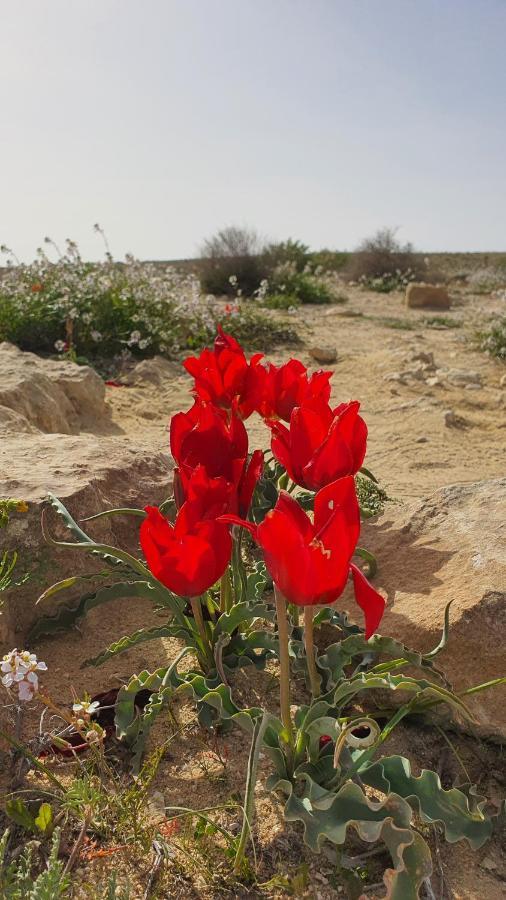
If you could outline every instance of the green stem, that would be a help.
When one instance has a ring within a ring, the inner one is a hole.
[[[208,637],[202,611],[202,600],[200,596],[190,598],[190,603],[193,614],[196,627],[201,638],[205,657],[212,670],[215,667],[214,658]]]
[[[220,580],[220,613],[229,612],[232,605],[232,591],[229,570],[227,569]]]
[[[320,687],[321,681],[317,669],[315,655],[313,610],[311,606],[307,605],[304,608],[304,641],[308,671],[312,695],[315,700],[320,694]]]
[[[290,706],[290,671],[289,656],[287,611],[286,602],[283,596],[275,585],[274,591],[275,595],[276,613],[278,632],[279,648],[280,670],[280,707],[282,723],[286,732],[289,746],[293,749],[294,743],[293,728],[292,724]]]
[[[252,824],[255,811],[255,788],[257,779],[259,758],[265,732],[269,723],[270,715],[264,711],[262,718],[256,720],[254,730],[249,758],[245,794],[243,825],[234,863],[234,874],[240,874],[242,868],[247,842],[251,835]]]

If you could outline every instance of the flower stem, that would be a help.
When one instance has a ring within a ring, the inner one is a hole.
[[[229,612],[232,605],[232,591],[229,570],[227,569],[221,578],[220,585],[220,613]]]
[[[290,708],[290,671],[288,641],[288,626],[286,602],[283,596],[275,585],[275,592],[276,614],[278,629],[280,668],[280,701],[281,717],[284,728],[287,733],[289,747],[293,747],[294,742],[293,731]]]
[[[190,598],[190,603],[194,619],[197,629],[202,641],[204,653],[212,669],[214,666],[214,658],[209,641],[209,640],[202,611],[202,601],[200,596]]]
[[[307,664],[312,696],[315,700],[320,694],[320,678],[317,670],[315,657],[314,634],[313,611],[312,606],[306,605],[304,608],[304,640]]]

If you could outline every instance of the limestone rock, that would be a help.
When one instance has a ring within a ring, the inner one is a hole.
[[[407,645],[426,652],[439,642],[445,606],[452,599],[448,647],[437,657],[437,664],[446,674],[455,689],[460,690],[506,675],[506,655],[504,637],[506,626],[506,477],[473,483],[457,484],[439,489],[427,498],[404,507],[390,506],[376,523],[366,523],[361,543],[376,554],[380,566],[374,583],[387,591],[390,600],[379,631],[401,639]],[[500,686],[465,699],[477,719],[483,734],[506,737],[506,686]]]
[[[0,406],[14,411],[15,416],[3,414],[0,408],[0,420],[2,431],[27,431],[26,422],[36,430],[50,433],[73,434],[91,427],[92,423],[108,416],[105,401],[105,386],[99,375],[88,366],[79,366],[71,361],[43,359],[32,353],[26,353],[5,342],[0,344]]]
[[[41,530],[41,509],[47,505],[45,498],[50,491],[63,502],[77,522],[106,508],[123,507],[142,507],[148,504],[158,505],[171,494],[171,464],[167,455],[136,447],[119,438],[39,434],[6,435],[0,445],[0,496],[25,499],[30,507],[28,513],[13,515],[7,527],[0,531],[0,557],[5,549],[18,551],[16,572],[17,580],[28,573],[29,580],[1,595],[5,605],[0,620],[0,654],[11,646],[20,646],[29,628],[39,616],[51,613],[62,600],[59,595],[36,607],[35,602],[42,592],[54,582],[74,574],[99,571],[103,568],[99,560],[81,551],[53,547],[45,543]],[[87,533],[104,543],[118,546],[138,555],[139,518],[122,516],[101,519],[82,526]],[[77,540],[65,527],[61,518],[49,508],[48,525],[51,533],[60,540]],[[81,585],[66,595],[64,601],[76,599],[89,588]]]
[[[451,305],[451,300],[446,288],[422,283],[410,283],[406,290],[405,298],[406,306],[410,308],[435,309],[449,309]]]
[[[335,363],[337,360],[337,353],[336,348],[319,346],[317,347],[309,348],[309,354],[317,363],[324,365],[329,365]]]
[[[161,388],[167,381],[171,381],[181,376],[181,367],[171,362],[160,356],[156,356],[151,359],[146,359],[136,364],[134,368],[125,376],[123,380],[127,385],[134,386],[145,384],[155,385]]]

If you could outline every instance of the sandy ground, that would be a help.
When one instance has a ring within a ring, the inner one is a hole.
[[[298,347],[280,349],[269,357],[279,363],[294,354],[311,367],[310,346],[336,347],[338,355],[333,382],[333,400],[359,399],[370,431],[367,463],[391,495],[401,501],[423,496],[440,485],[504,475],[506,466],[506,391],[499,389],[504,368],[473,349],[470,342],[478,321],[495,310],[493,299],[466,296],[445,316],[459,326],[442,330],[427,327],[425,320],[435,314],[404,309],[400,295],[381,296],[350,289],[348,304],[298,310],[293,318],[304,342]],[[155,620],[149,607],[118,602],[107,607],[107,613],[95,609],[72,635],[41,641],[36,651],[50,666],[45,687],[63,703],[71,702],[73,686],[94,693],[127,680],[133,671],[155,668],[176,654],[176,642],[169,640],[142,645],[97,669],[80,669],[81,662],[124,634]],[[224,740],[226,764],[221,763],[197,725],[190,704],[184,704],[177,713],[184,732],[169,746],[152,788],[161,792],[167,805],[197,807],[226,802],[232,796],[242,797],[248,742],[237,730]],[[319,900],[345,895],[335,865],[322,855],[316,857],[305,850],[298,830],[283,826],[281,804],[259,786],[256,836],[260,882],[271,878],[274,872],[293,876],[302,862],[309,865],[308,896]],[[108,389],[114,432],[152,449],[168,448],[167,424],[172,413],[190,406],[190,378],[181,372],[160,389],[150,385]],[[497,867],[501,865],[497,843],[474,854],[465,846],[436,845],[428,835],[435,857],[434,889],[439,900],[497,900],[505,895]],[[209,849],[188,847],[194,863],[173,863],[160,897],[289,896],[287,889],[252,891],[220,881],[219,866]],[[411,367],[410,358],[420,352],[432,352],[437,366],[479,371],[484,384],[480,391],[444,386],[428,387],[423,381],[405,384],[386,380],[387,376]],[[453,755],[443,764],[444,739],[401,729],[388,749],[416,757],[421,765],[439,769],[451,779],[455,776]],[[141,897],[152,856],[129,851],[116,853],[112,863],[132,888],[132,898]],[[484,792],[494,787],[494,756],[466,745],[458,748]],[[255,703],[276,707],[276,684],[270,673],[260,673],[249,685]],[[111,860],[81,866],[77,871],[83,882],[83,897],[90,896],[84,883],[96,885],[111,868]],[[253,444],[266,447],[268,434],[260,422],[249,422]],[[451,409],[462,421],[460,427],[446,427],[443,413]],[[157,726],[154,738],[167,739],[167,720]],[[400,320],[405,328],[391,328],[385,318]],[[381,881],[381,870],[373,866],[371,880]],[[381,889],[367,896],[384,896]],[[205,861],[214,871],[206,874]]]
[[[437,487],[459,481],[473,481],[506,474],[506,390],[500,388],[500,380],[506,368],[472,347],[473,338],[484,317],[504,307],[504,302],[485,297],[460,295],[453,309],[442,314],[457,327],[441,329],[427,327],[425,320],[439,316],[431,311],[405,309],[401,294],[379,295],[350,288],[348,304],[325,307],[300,307],[292,318],[304,342],[300,347],[279,348],[267,356],[276,363],[295,355],[310,367],[319,368],[308,352],[311,347],[334,347],[338,354],[337,364],[323,367],[334,370],[332,398],[336,402],[359,398],[369,429],[367,464],[395,498],[407,500],[425,495]],[[191,405],[191,380],[183,371],[162,389],[152,387],[109,388],[108,398],[115,427],[130,438],[158,449],[168,449],[167,424],[171,414]],[[412,368],[411,358],[421,352],[433,352],[435,366],[477,371],[482,377],[483,389],[471,390],[449,385],[430,387],[423,382],[399,383],[386,380],[389,375]],[[268,429],[254,416],[248,423],[253,445],[263,447],[268,445]],[[453,410],[462,421],[461,427],[447,427],[443,417],[446,410]]]

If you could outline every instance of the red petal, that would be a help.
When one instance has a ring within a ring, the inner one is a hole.
[[[348,558],[351,559],[360,535],[360,511],[356,494],[354,478],[350,475],[332,482],[317,493],[314,502],[314,525],[316,534],[326,546],[334,546],[338,538],[334,533],[337,527],[337,520],[333,522],[333,512],[339,508],[343,511],[345,527],[339,538],[346,544],[348,551]]]
[[[385,610],[386,603],[384,598],[375,590],[358,567],[352,563],[350,567],[353,579],[355,596],[356,602],[363,611],[365,620],[365,635],[366,639],[372,636],[378,628]]]

